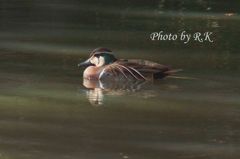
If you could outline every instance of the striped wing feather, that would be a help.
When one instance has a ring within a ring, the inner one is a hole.
[[[105,66],[105,67],[103,70],[102,75],[109,75],[118,76],[116,77],[123,76],[121,77],[126,79],[145,80],[150,80],[156,78],[162,78],[168,75],[168,73],[167,72],[171,69],[167,66],[163,65],[150,61],[146,60],[136,59],[127,60],[121,59],[109,65]]]

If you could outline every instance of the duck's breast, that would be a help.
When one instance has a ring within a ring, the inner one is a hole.
[[[93,66],[91,66],[87,67],[84,71],[83,76],[85,79],[92,80],[97,80],[99,77],[99,72],[100,72],[97,67]]]

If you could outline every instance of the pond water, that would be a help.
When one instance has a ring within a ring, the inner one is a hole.
[[[163,1],[145,3],[141,0],[139,6],[135,1],[118,3],[118,8],[112,4],[104,6],[98,3],[71,1],[67,3],[63,1],[52,3],[45,1],[14,3],[13,4],[2,1],[1,11],[0,52],[0,159],[33,159],[37,158],[76,159],[100,158],[107,159],[154,159],[158,158],[169,159],[236,159],[240,157],[240,94],[239,39],[238,41],[240,19],[236,4],[228,5],[223,2],[209,4],[203,0],[197,4],[184,1],[177,6]],[[85,60],[93,49],[100,46],[112,48],[118,58],[137,58],[146,59],[165,64],[170,65],[174,68],[181,68],[185,70],[177,74],[184,78],[171,78],[150,82],[106,83],[83,81],[82,76],[83,69],[77,67],[78,62]],[[174,42],[152,41],[148,38],[151,32],[163,30],[167,32],[178,32],[186,29],[190,32],[201,31],[212,31],[214,35],[214,43],[203,43],[191,42],[186,45],[179,41]],[[193,12],[192,7],[198,10]]]

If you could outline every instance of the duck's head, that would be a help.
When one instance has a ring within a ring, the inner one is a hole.
[[[81,66],[89,67],[87,66],[94,66],[99,67],[110,64],[116,61],[117,60],[112,53],[112,51],[106,48],[98,48],[94,50],[93,50],[90,55],[90,56],[87,60],[83,62],[78,64],[79,68]]]

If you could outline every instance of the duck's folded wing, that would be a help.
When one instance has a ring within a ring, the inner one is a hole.
[[[119,60],[118,62],[123,65],[131,67],[137,70],[143,75],[147,78],[162,78],[168,75],[168,71],[173,70],[168,66],[164,65],[154,62],[146,60],[136,59],[131,59],[129,60]]]
[[[148,69],[157,70],[161,70],[163,71],[168,70],[171,68],[168,66],[164,65],[154,62],[148,60],[136,59],[122,59],[118,61],[118,63],[123,65],[130,66],[136,68]]]
[[[114,77],[120,77],[126,79],[145,80],[150,80],[154,78],[162,78],[168,75],[167,73],[170,69],[168,66],[162,65],[151,61],[145,60],[136,59],[126,60],[121,59],[109,65],[105,66],[101,74],[101,77],[111,76],[112,75]]]
[[[116,77],[118,79],[131,79],[140,80],[142,79],[147,80],[147,78],[138,70],[132,65],[127,65],[122,63],[116,62],[113,63],[108,65],[107,65],[103,68],[100,74],[99,78],[102,79],[107,79],[105,78],[111,79],[112,77],[112,79]]]

